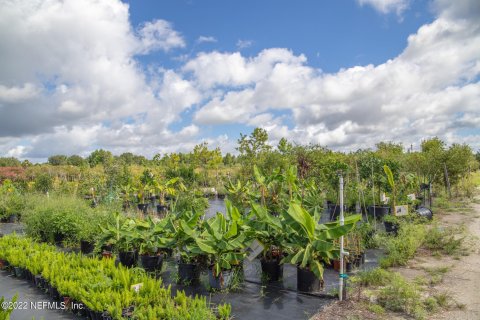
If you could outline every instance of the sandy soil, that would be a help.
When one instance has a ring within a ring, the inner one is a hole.
[[[454,263],[450,272],[446,274],[443,281],[438,287],[438,289],[447,291],[451,293],[455,300],[465,306],[463,310],[448,311],[431,317],[431,319],[455,319],[476,320],[480,319],[480,238],[480,204],[473,203],[473,212],[465,214],[453,214],[444,217],[448,224],[455,223],[456,218],[458,223],[466,223],[470,234],[473,236],[471,246],[472,251],[469,255]]]
[[[470,204],[471,209],[455,209],[444,212],[434,212],[439,224],[445,226],[465,226],[467,235],[466,242],[469,248],[469,255],[458,257],[443,256],[437,257],[420,252],[406,267],[392,268],[391,270],[401,273],[404,277],[412,281],[419,277],[430,278],[426,270],[437,268],[448,267],[448,272],[444,274],[440,282],[430,286],[429,290],[435,292],[446,292],[451,296],[452,304],[456,305],[448,311],[443,311],[430,315],[428,319],[480,320],[480,195],[478,195],[475,202]],[[343,302],[337,302],[327,307],[312,319],[318,320],[329,319],[412,319],[409,317],[391,313],[381,316],[369,312],[360,304],[351,301]]]

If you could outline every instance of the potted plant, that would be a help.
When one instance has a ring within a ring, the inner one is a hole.
[[[323,266],[322,262],[328,263],[333,259],[339,258],[339,248],[334,244],[334,240],[348,233],[361,218],[359,215],[353,215],[346,218],[343,227],[337,222],[332,222],[325,224],[317,224],[319,216],[313,216],[296,202],[291,202],[287,211],[283,212],[285,223],[288,227],[288,234],[285,239],[285,245],[288,251],[288,255],[281,261],[285,263],[297,264],[297,290],[307,292],[317,291],[320,287],[323,276]]]
[[[135,245],[136,235],[135,230],[136,222],[132,219],[127,219],[121,223],[121,216],[117,211],[115,214],[115,225],[110,225],[105,228],[101,227],[101,235],[97,244],[97,247],[102,247],[108,245],[115,247],[118,251],[120,261],[124,266],[131,267],[135,265],[138,259],[138,252]]]
[[[383,222],[385,227],[385,231],[389,234],[395,235],[395,237],[398,233],[399,227],[399,221],[397,217],[392,215],[388,215],[384,217],[384,221]]]
[[[247,232],[244,227],[239,210],[236,208],[227,213],[228,219],[220,213],[204,222],[205,229],[200,235],[200,237],[195,239],[197,245],[204,253],[208,255],[210,260],[209,275],[209,282],[212,289],[224,289],[230,286],[232,282],[234,274],[234,269],[239,266],[243,259],[245,253],[241,250],[246,247],[247,236]]]
[[[256,203],[252,202],[252,212],[256,218],[249,221],[249,226],[254,234],[253,237],[262,244],[264,249],[260,258],[262,273],[268,281],[277,281],[283,276],[283,267],[280,262],[283,257],[283,249],[282,244],[284,236],[284,230],[281,217],[272,215],[268,213],[267,208]]]
[[[185,284],[189,284],[198,282],[201,269],[207,265],[207,256],[197,244],[195,239],[199,238],[202,230],[200,224],[201,220],[200,219],[203,214],[202,212],[187,211],[177,218],[178,226],[174,237],[175,249],[176,252],[179,257],[178,264],[178,270],[179,282]]]
[[[151,272],[162,269],[163,257],[160,246],[161,242],[165,243],[167,241],[161,241],[161,235],[158,231],[164,229],[159,225],[165,225],[162,223],[155,223],[149,216],[146,221],[136,221],[135,232],[136,232],[134,241],[139,249],[140,259],[142,267],[147,271]]]
[[[157,206],[157,214],[165,214],[168,210],[168,206],[166,202],[166,197],[169,196],[176,195],[177,191],[175,187],[177,186],[181,189],[185,189],[184,185],[180,182],[180,178],[176,177],[165,181],[163,180],[155,180],[153,183],[154,189],[159,195],[159,202],[160,202]]]

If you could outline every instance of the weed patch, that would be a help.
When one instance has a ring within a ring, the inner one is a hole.
[[[412,258],[413,258],[418,249],[424,242],[426,235],[425,225],[420,224],[414,224],[402,223],[397,237],[386,236],[385,241],[386,257],[380,261],[380,265],[384,268],[394,266],[400,266],[405,265]]]

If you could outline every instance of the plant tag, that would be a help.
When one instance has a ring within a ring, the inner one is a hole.
[[[395,215],[398,216],[404,216],[408,214],[408,205],[401,205],[399,206],[395,206]]]
[[[407,198],[412,201],[415,200],[416,200],[416,198],[415,194],[411,194],[407,195]]]
[[[380,194],[380,200],[381,202],[385,202],[386,200],[386,195],[384,192]]]
[[[137,284],[131,285],[131,290],[132,290],[137,293],[138,293],[143,286],[143,283],[139,283]]]
[[[247,254],[247,258],[250,262],[252,261],[259,255],[264,251],[264,247],[256,238],[252,243],[246,250]]]

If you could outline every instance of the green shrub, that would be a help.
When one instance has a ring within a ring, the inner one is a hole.
[[[466,248],[464,248],[464,241],[465,237],[461,235],[463,232],[462,228],[454,227],[442,227],[435,225],[427,232],[425,240],[425,247],[433,251],[440,252],[444,254],[451,255],[462,255],[466,254]]]
[[[424,243],[426,235],[425,225],[420,224],[415,224],[404,222],[400,224],[400,230],[397,237],[386,236],[384,240],[385,240],[386,257],[382,258],[379,264],[383,267],[399,266],[404,265],[413,257],[420,246]]]
[[[365,286],[384,286],[391,282],[393,275],[392,273],[384,269],[376,268],[371,270],[360,272],[351,280],[360,285]]]
[[[385,310],[381,305],[375,304],[369,304],[368,306],[368,310],[376,314],[383,315],[381,314],[385,314]]]
[[[378,300],[379,304],[386,309],[396,312],[404,312],[409,315],[413,316],[418,319],[422,319],[425,317],[426,313],[420,290],[418,289],[416,285],[407,281],[397,273],[393,273],[390,284],[381,289],[379,293]]]
[[[66,243],[77,243],[81,240],[92,240],[100,231],[99,226],[104,224],[113,218],[110,211],[105,207],[91,208],[86,201],[75,197],[54,195],[47,197],[43,195],[29,195],[26,199],[26,206],[23,215],[23,220],[26,232],[29,236],[42,241],[53,243],[55,236],[63,236]]]

